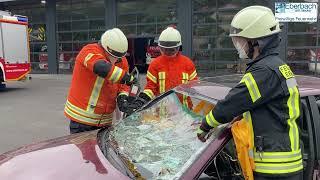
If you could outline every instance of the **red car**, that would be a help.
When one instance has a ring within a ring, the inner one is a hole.
[[[232,137],[230,131],[230,124],[221,125],[215,130],[206,143],[201,143],[196,136],[196,130],[202,117],[209,111],[218,100],[224,98],[230,89],[226,86],[232,86],[241,79],[241,75],[232,75],[212,78],[197,82],[192,82],[186,85],[182,85],[161,95],[127,118],[116,122],[113,128],[104,129],[67,136],[26,146],[10,152],[0,155],[0,180],[6,180],[33,179],[31,180],[54,179],[64,180],[75,179],[89,179],[93,180],[118,179],[230,179],[243,179],[241,171],[238,165],[232,144]],[[304,162],[304,179],[320,179],[319,171],[320,153],[320,122],[319,108],[320,100],[320,78],[300,76],[297,78],[301,94],[303,112],[302,117],[298,122],[301,132],[301,144]],[[193,105],[192,110],[183,107],[178,99],[181,94],[189,95]],[[207,81],[219,82],[219,84],[211,83]]]

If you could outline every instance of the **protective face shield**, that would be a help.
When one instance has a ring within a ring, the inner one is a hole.
[[[237,50],[239,55],[239,58],[242,59],[246,59],[250,58],[248,56],[249,47],[248,42],[245,38],[239,37],[231,37],[232,39],[233,44]]]
[[[121,58],[113,56],[110,54],[109,53],[108,58],[112,64],[114,64],[121,61]],[[108,53],[107,51],[106,53]]]
[[[170,48],[166,48],[160,47],[161,54],[165,56],[171,57],[175,57],[179,51],[179,47]]]

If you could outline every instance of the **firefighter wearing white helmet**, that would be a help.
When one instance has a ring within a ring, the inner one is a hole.
[[[160,48],[161,53],[166,56],[172,57],[176,55],[178,52],[181,45],[182,45],[181,40],[181,36],[179,31],[172,27],[169,27],[162,31],[162,32],[159,37],[158,44],[158,45]]]
[[[236,117],[242,115],[243,119],[240,123],[235,123],[232,128],[232,132],[234,137],[240,164],[246,179],[253,179],[257,180],[264,179],[301,180],[303,167],[298,128],[296,121],[300,116],[301,112],[300,105],[300,96],[295,77],[289,66],[283,61],[279,57],[278,47],[280,43],[279,35],[280,31],[279,23],[276,19],[271,9],[261,6],[251,6],[243,9],[235,15],[231,23],[230,35],[241,59],[249,59],[246,72],[239,84],[230,90],[228,95],[217,103],[214,109],[204,118],[197,134],[201,141],[206,141],[206,135],[210,129],[217,127],[218,125],[230,122]]]
[[[125,56],[128,49],[128,42],[126,37],[120,29],[116,28],[109,30],[104,33],[101,38],[101,44],[106,51],[112,56],[116,58],[121,58]]]
[[[139,98],[131,105],[132,112],[142,107],[145,103],[149,101],[155,97],[177,86],[197,79],[197,73],[194,65],[192,61],[187,57],[181,54],[179,51],[181,44],[181,36],[178,30],[172,27],[168,27],[160,34],[158,42],[158,46],[160,47],[161,55],[153,60],[150,64],[148,68],[146,79],[147,82],[143,92],[139,94]],[[191,109],[192,105],[191,100],[185,96],[180,96],[180,100],[183,105]]]
[[[70,119],[70,133],[76,133],[93,130],[99,128],[112,125],[112,114],[115,109],[117,103],[120,110],[125,112],[126,108],[129,86],[137,80],[128,73],[129,68],[128,63],[125,57],[128,47],[127,39],[121,30],[117,28],[109,29],[103,34],[99,43],[89,44],[83,47],[77,56],[76,59],[71,85],[64,112],[66,117]]]

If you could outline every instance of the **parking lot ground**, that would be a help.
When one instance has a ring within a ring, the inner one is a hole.
[[[64,105],[71,78],[71,75],[32,75],[32,80],[24,82],[7,82],[7,89],[0,90],[0,153],[19,147],[23,145],[65,135],[68,134],[68,121],[63,114]]]

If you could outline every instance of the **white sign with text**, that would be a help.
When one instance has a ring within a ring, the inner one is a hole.
[[[317,3],[292,3],[276,2],[275,5],[275,15],[276,19],[280,22],[317,22],[317,16],[318,10]]]

